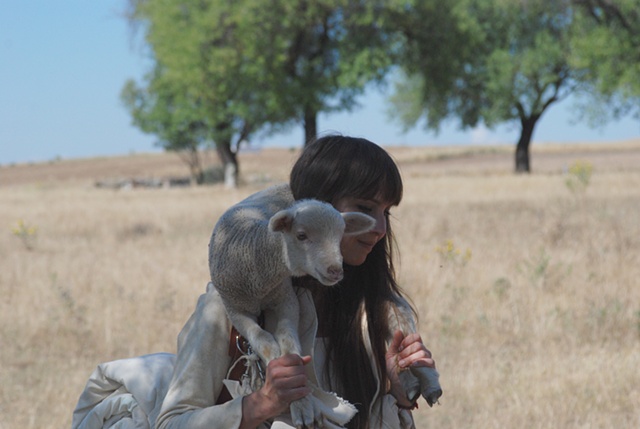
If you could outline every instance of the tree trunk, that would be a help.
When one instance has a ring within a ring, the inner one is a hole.
[[[522,118],[521,121],[522,128],[520,138],[517,145],[515,155],[515,173],[530,173],[531,170],[530,165],[530,155],[529,150],[530,144],[533,134],[534,128],[539,117],[534,115],[534,116],[526,118]]]
[[[317,112],[313,109],[309,107],[305,106],[304,115],[304,123],[305,139],[304,144],[305,146],[317,138]]]
[[[191,179],[199,185],[203,183],[204,179],[204,172],[202,166],[199,150],[198,150],[197,146],[190,146],[185,149],[175,151],[181,160],[187,164],[189,168]]]
[[[225,141],[223,142],[216,143],[216,151],[223,166],[225,187],[230,188],[236,188],[238,184],[239,168],[237,158],[237,154],[232,151],[230,141]]]

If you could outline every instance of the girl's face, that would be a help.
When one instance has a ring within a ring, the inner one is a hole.
[[[373,229],[363,234],[352,236],[343,236],[341,243],[341,250],[344,263],[354,266],[361,265],[373,248],[375,244],[385,236],[387,231],[387,218],[389,214],[390,205],[385,202],[374,199],[362,199],[350,197],[345,197],[338,200],[333,204],[336,209],[341,212],[360,212],[368,215],[375,219],[376,223]]]

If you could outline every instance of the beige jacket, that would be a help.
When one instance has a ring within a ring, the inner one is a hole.
[[[178,352],[176,356],[165,354],[150,355],[102,364],[93,373],[78,402],[73,418],[72,429],[96,429],[118,424],[117,428],[198,429],[238,429],[242,416],[242,396],[248,393],[248,387],[227,379],[230,370],[234,363],[228,352],[230,325],[220,298],[213,285],[209,283],[205,294],[200,296],[195,310],[178,337]],[[322,365],[307,365],[307,375],[313,388],[314,399],[326,417],[325,426],[329,428],[341,428],[354,415],[355,407],[333,394],[326,392],[318,381],[325,379],[315,372],[322,370]],[[375,405],[371,403],[372,429],[410,429],[415,427],[410,411],[398,409],[394,396],[385,393],[385,387],[380,386]],[[315,350],[317,319],[311,295],[307,290],[299,289],[300,315],[299,330],[303,354],[314,356],[313,363],[323,360],[322,350]],[[291,428],[287,415],[283,415],[270,424],[263,424],[260,428]],[[222,388],[225,383],[234,399],[220,405],[215,405]],[[136,392],[130,392],[129,386],[136,386]],[[272,322],[265,320],[267,330]],[[382,421],[379,411],[382,403]],[[364,345],[371,352],[370,344]],[[173,374],[168,383],[168,374]]]

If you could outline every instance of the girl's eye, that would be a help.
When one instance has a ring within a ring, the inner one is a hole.
[[[363,213],[371,213],[372,211],[372,209],[370,207],[362,205],[357,205],[358,210],[362,212]]]

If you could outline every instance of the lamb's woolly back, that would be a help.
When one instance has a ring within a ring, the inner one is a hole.
[[[282,256],[281,238],[269,231],[269,220],[277,212],[290,206],[294,201],[288,186],[284,184],[254,194],[233,206],[222,215],[216,224],[209,245],[209,264],[212,281],[221,294],[230,295],[241,293],[258,293],[259,291],[245,289],[262,283],[267,292],[287,273]]]

